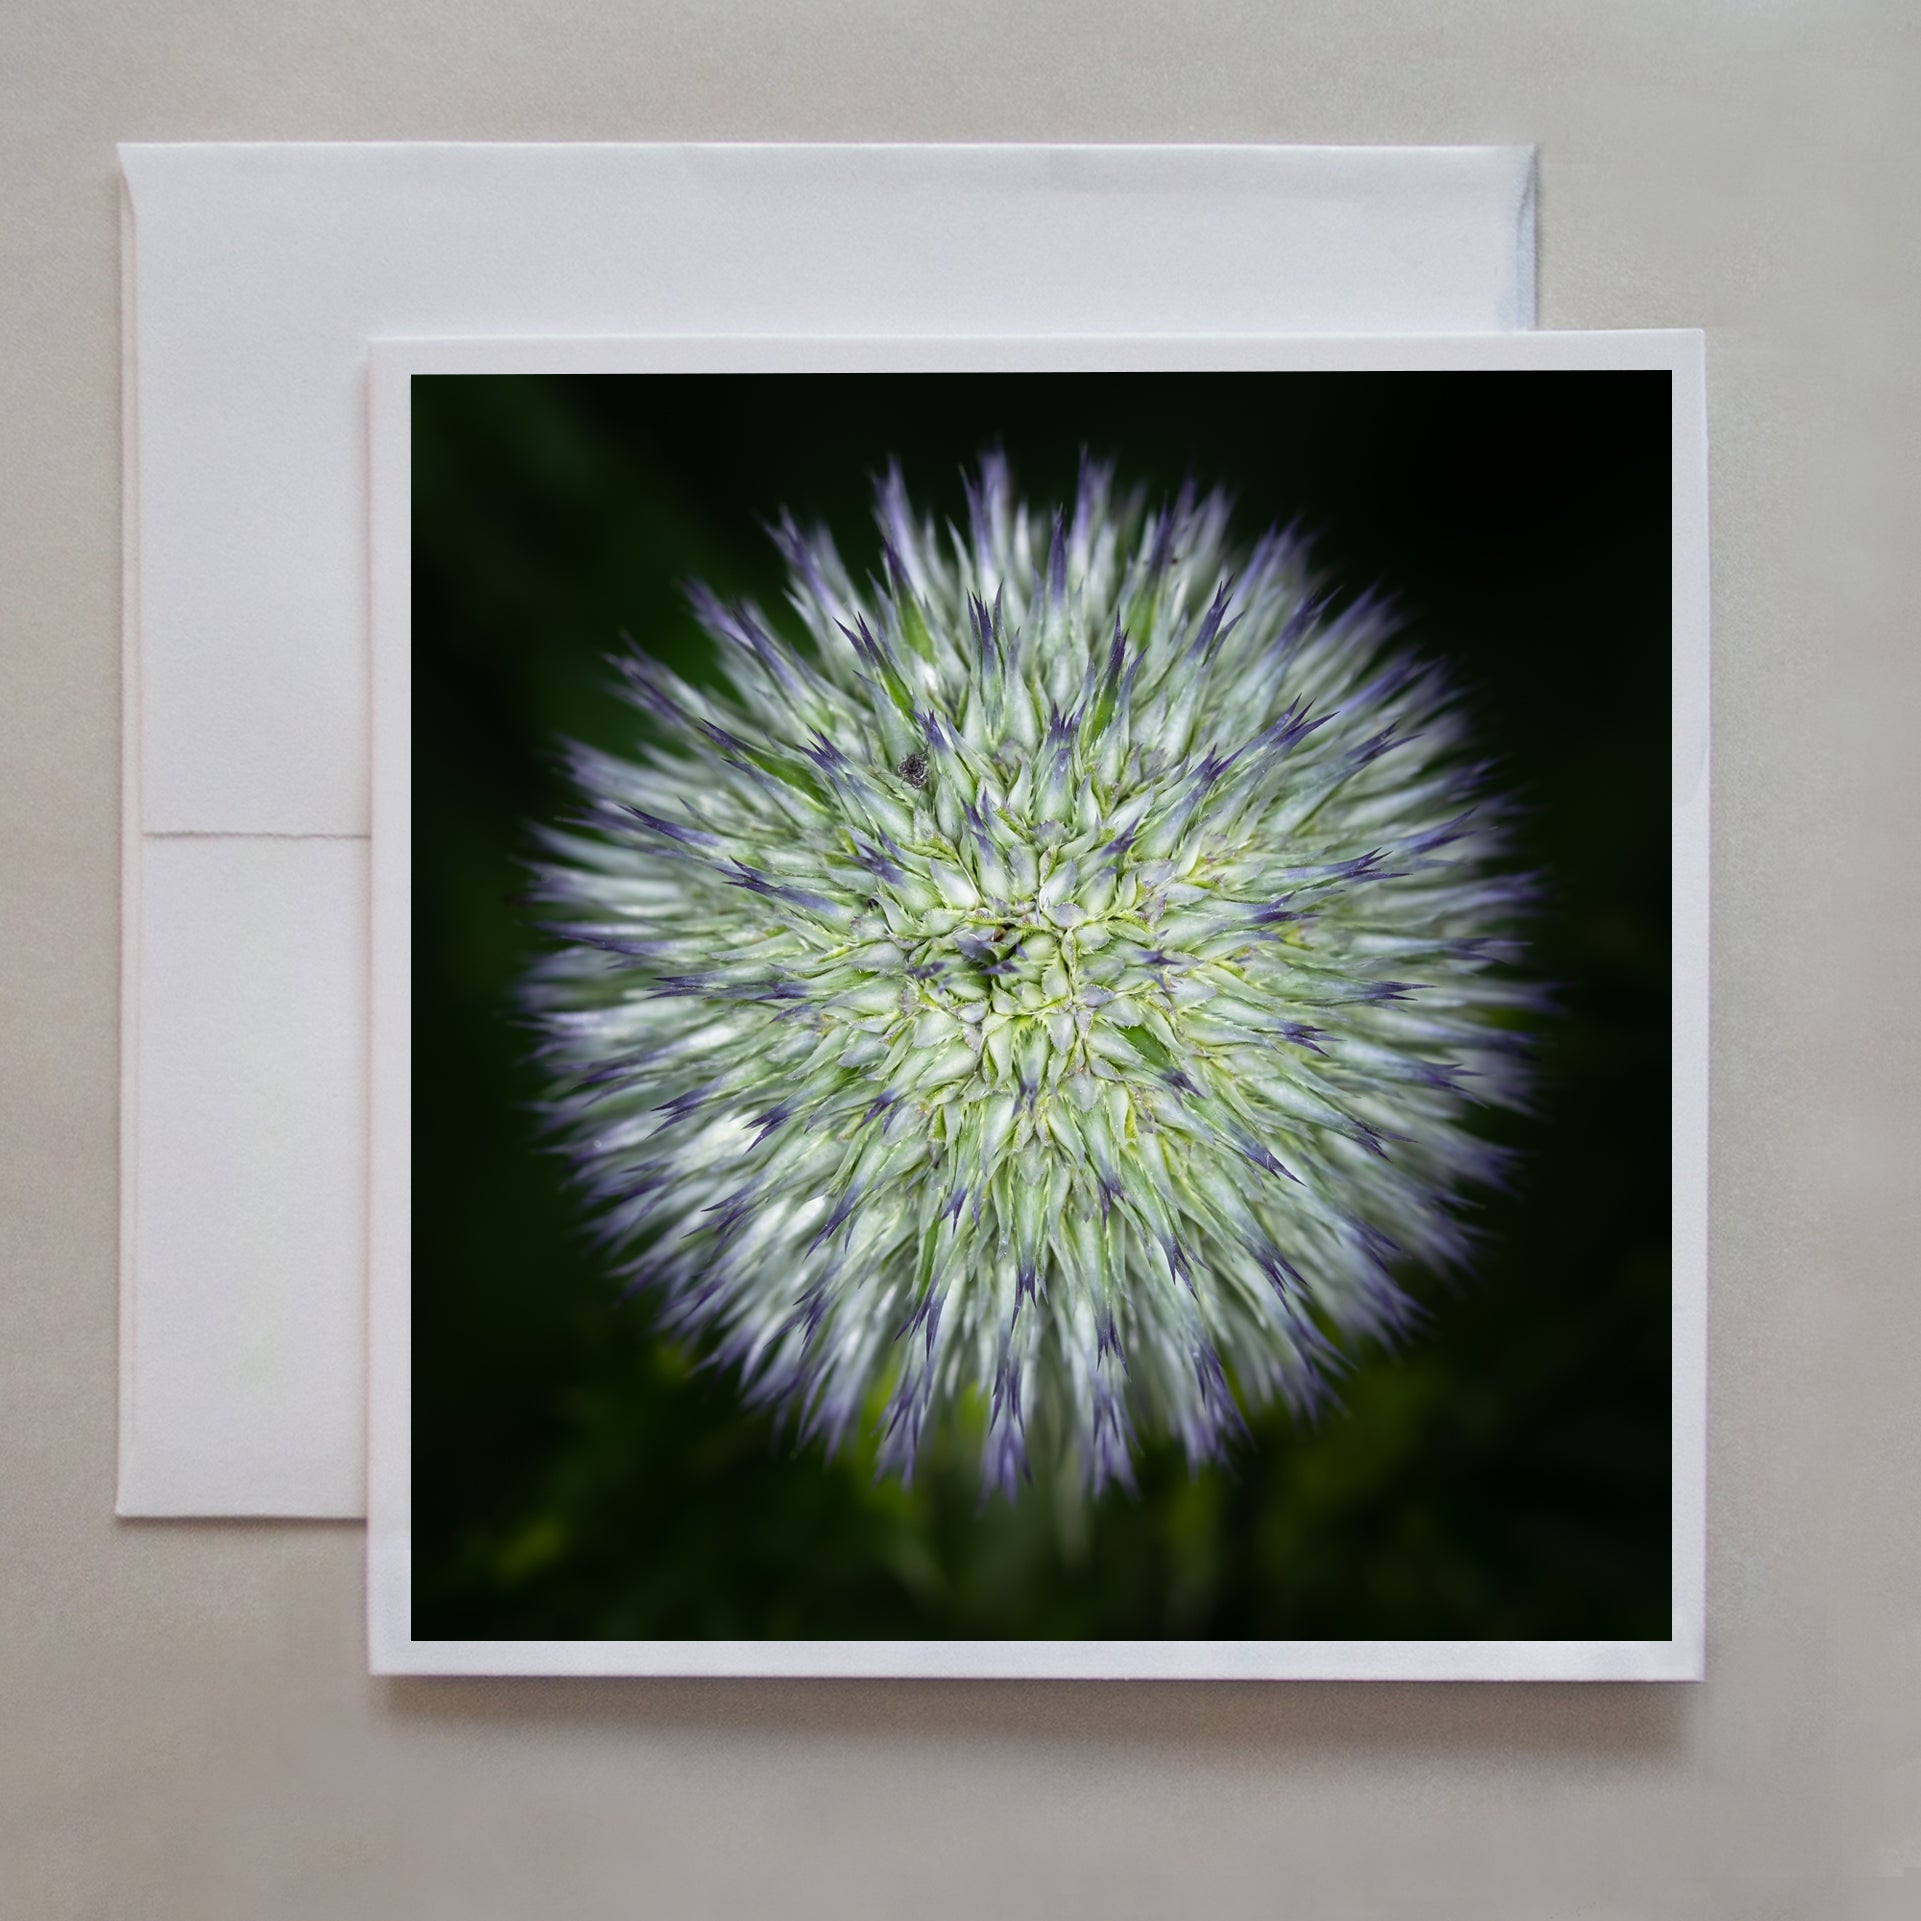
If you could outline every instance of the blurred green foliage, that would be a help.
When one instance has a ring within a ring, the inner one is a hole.
[[[1668,394],[1665,374],[437,377],[415,381],[414,1426],[416,1635],[485,1638],[772,1636],[1665,1637],[1668,1630]],[[1402,1353],[1363,1355],[1336,1412],[1312,1430],[1265,1417],[1231,1469],[1190,1478],[1177,1453],[1150,1454],[1137,1499],[1114,1493],[1088,1511],[1043,1485],[980,1509],[970,1462],[937,1453],[912,1491],[876,1482],[862,1453],[830,1463],[739,1408],[729,1383],[654,1334],[645,1298],[620,1305],[532,1111],[542,1092],[512,996],[540,936],[519,901],[533,823],[570,811],[554,748],[564,736],[617,747],[635,736],[605,663],[625,630],[691,675],[712,667],[678,591],[688,576],[780,606],[780,573],[761,523],[783,505],[833,525],[851,562],[872,561],[867,477],[897,455],[918,501],[958,515],[961,465],[998,440],[1030,496],[1069,490],[1082,445],[1169,489],[1188,471],[1237,491],[1242,531],[1303,515],[1335,580],[1394,589],[1418,642],[1452,660],[1526,810],[1522,857],[1549,880],[1533,967],[1561,985],[1563,1012],[1543,1027],[1539,1112],[1498,1129],[1526,1152],[1516,1190],[1482,1206],[1486,1258],[1462,1286],[1418,1282],[1433,1322]]]

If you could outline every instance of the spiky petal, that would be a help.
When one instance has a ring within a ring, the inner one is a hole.
[[[986,1485],[1014,1491],[1037,1449],[1076,1462],[1086,1487],[1131,1481],[1137,1434],[1175,1434],[1195,1465],[1221,1457],[1249,1405],[1315,1406],[1353,1338],[1393,1336],[1412,1312],[1394,1269],[1458,1265],[1468,1248],[1460,1205],[1500,1164],[1467,1124],[1474,1101],[1516,1102],[1526,1078],[1511,1013],[1533,999],[1506,971],[1526,897],[1445,677],[1393,642],[1390,616],[1372,596],[1331,613],[1289,533],[1234,548],[1225,497],[1188,491],[1158,510],[1088,462],[1070,508],[1025,507],[994,455],[970,482],[967,525],[938,533],[890,470],[876,492],[883,579],[857,586],[827,533],[780,525],[797,646],[757,609],[693,593],[732,690],[694,687],[638,651],[621,666],[655,740],[573,757],[585,819],[547,834],[541,885],[559,938],[532,985],[562,1124],[609,1246],[660,1298],[667,1325],[734,1370],[749,1401],[785,1407],[831,1445],[874,1423],[882,1468],[907,1476],[937,1424],[976,1424]]]

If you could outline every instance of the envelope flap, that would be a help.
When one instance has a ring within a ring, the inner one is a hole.
[[[1483,330],[1527,324],[1531,311],[1531,153],[1525,149],[781,146],[137,145],[121,149],[133,207],[141,624],[141,825],[145,831],[363,834],[367,827],[364,356],[370,332],[498,335],[671,332],[877,334]]]

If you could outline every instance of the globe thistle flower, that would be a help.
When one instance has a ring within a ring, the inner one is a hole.
[[[697,688],[638,650],[618,665],[655,738],[622,753],[572,752],[585,815],[546,837],[539,892],[561,910],[531,993],[558,1088],[553,1105],[608,1246],[659,1299],[665,1325],[830,1447],[872,1424],[881,1470],[907,1477],[937,1424],[977,1433],[985,1488],[1016,1491],[1036,1454],[1076,1470],[1085,1489],[1132,1483],[1138,1434],[1176,1435],[1193,1466],[1222,1458],[1250,1406],[1316,1409],[1354,1341],[1394,1337],[1416,1311],[1394,1270],[1457,1268],[1471,1245],[1462,1209],[1503,1163],[1468,1126],[1474,1102],[1518,1102],[1525,1090],[1511,926],[1527,897],[1445,676],[1399,645],[1378,597],[1332,607],[1292,532],[1234,547],[1226,497],[1189,488],[1158,508],[1085,460],[1075,499],[1060,512],[1021,504],[1003,459],[989,455],[969,485],[966,526],[936,530],[891,470],[876,488],[883,577],[859,585],[826,532],[777,526],[798,646],[758,609],[690,590],[732,688]]]

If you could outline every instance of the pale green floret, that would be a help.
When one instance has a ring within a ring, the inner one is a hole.
[[[1388,623],[1370,602],[1317,618],[1302,549],[1283,536],[1234,552],[1221,496],[1150,512],[1093,467],[1062,518],[1019,508],[1003,465],[987,462],[967,528],[938,534],[889,476],[878,497],[888,584],[858,590],[826,536],[784,532],[803,651],[752,610],[701,603],[735,692],[700,691],[641,658],[631,679],[665,738],[632,759],[580,753],[594,831],[549,836],[548,892],[572,918],[536,989],[585,1178],[637,1276],[659,1284],[670,1325],[708,1336],[754,1397],[793,1407],[833,1441],[878,1418],[883,1464],[908,1473],[931,1422],[981,1420],[988,1482],[1014,1487],[1033,1445],[1076,1458],[1089,1485],[1130,1478],[1134,1428],[1176,1433],[1196,1463],[1219,1455],[1244,1403],[1315,1404],[1340,1335],[1391,1335],[1409,1313],[1391,1268],[1458,1264],[1467,1245],[1455,1208],[1499,1163],[1465,1123],[1472,1100],[1516,1100],[1525,1085],[1508,1017],[1531,998],[1503,973],[1525,884],[1499,872],[1505,843],[1440,676],[1388,644]]]

